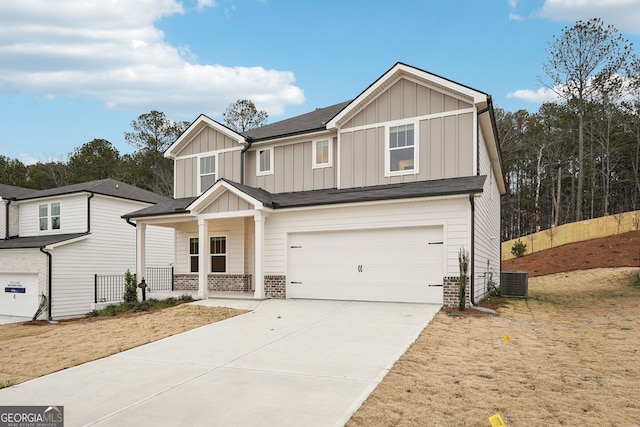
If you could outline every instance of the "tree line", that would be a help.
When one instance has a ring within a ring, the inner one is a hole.
[[[0,155],[0,183],[34,189],[45,189],[107,178],[112,178],[169,197],[173,196],[173,161],[164,157],[164,152],[190,126],[189,122],[169,120],[163,112],[152,110],[131,122],[131,130],[124,132],[124,140],[135,149],[132,154],[121,154],[110,141],[103,139],[95,139],[78,147],[63,160],[52,160],[26,165],[19,160]],[[223,115],[224,124],[236,131],[241,132],[266,123],[268,116],[265,111],[258,111],[250,100],[238,100],[227,108]]]
[[[503,241],[540,230],[575,221],[640,209],[640,60],[629,43],[616,28],[596,18],[567,27],[549,42],[546,62],[542,64],[543,76],[538,79],[557,95],[557,100],[543,104],[536,112],[495,110],[508,193],[502,199],[501,237]],[[161,112],[155,110],[141,116],[131,123],[132,130],[124,134],[125,140],[137,150],[130,154],[121,155],[108,140],[96,139],[85,144],[69,154],[68,160],[24,165],[18,160],[0,156],[0,182],[30,188],[41,189],[105,178],[114,178],[169,197],[173,194],[173,164],[162,155],[190,123],[171,121]],[[268,116],[248,100],[240,100],[229,106],[223,115],[223,122],[239,133],[265,124]]]
[[[496,114],[505,176],[509,193],[502,198],[502,241],[566,223],[640,209],[640,61],[633,51],[633,46],[612,26],[607,26],[599,19],[590,19],[565,28],[561,35],[553,38],[547,50],[548,61],[543,65],[544,76],[538,79],[557,94],[557,101],[543,104],[536,113],[523,110],[512,112],[497,109]]]

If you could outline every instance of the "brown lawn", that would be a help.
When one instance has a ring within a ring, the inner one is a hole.
[[[504,269],[531,270],[528,300],[510,299],[497,316],[481,317],[469,311],[464,316],[451,316],[445,311],[440,312],[346,425],[355,426],[490,426],[489,417],[499,412],[507,426],[558,425],[574,426],[591,425],[640,426],[640,284],[637,277],[640,234],[627,234],[560,247],[505,263]],[[242,313],[232,309],[182,305],[174,308],[123,318],[91,319],[54,325],[30,326],[20,324],[0,325],[0,385],[15,384]],[[589,267],[608,267],[585,270]],[[34,357],[40,362],[34,366]]]
[[[528,299],[510,299],[495,317],[465,316],[450,316],[444,311],[440,312],[349,421],[348,426],[491,426],[489,418],[498,412],[507,426],[580,426],[595,425],[640,426],[640,284],[638,277],[640,233],[633,233],[558,247],[503,264],[503,269],[532,270]],[[614,265],[618,268],[584,269]]]
[[[35,325],[27,324],[16,324],[0,325],[0,387],[16,384],[44,375],[104,357],[179,333],[228,318],[246,312],[228,308],[188,305],[180,305],[172,308],[146,313],[113,317],[90,318],[53,324],[41,323]]]

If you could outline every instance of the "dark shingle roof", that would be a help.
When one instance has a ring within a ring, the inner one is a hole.
[[[259,201],[266,207],[276,209],[363,202],[444,196],[474,193],[481,193],[486,179],[486,175],[463,177],[405,183],[343,189],[327,189],[273,194],[261,189],[248,186],[224,179],[224,181]],[[193,198],[176,199],[127,214],[122,218],[135,218],[153,216],[169,215],[179,213],[187,213],[186,208],[198,198]]]
[[[4,184],[0,184],[0,197],[6,199],[18,199],[30,197],[31,195],[35,194],[39,191],[36,190],[20,187],[9,185]]]
[[[75,233],[73,234],[65,234],[45,236],[38,236],[15,238],[0,240],[0,249],[15,249],[40,248],[52,244],[58,243],[84,236],[90,233]]]
[[[175,214],[185,213],[188,206],[198,198],[196,197],[188,197],[190,198],[169,199],[151,206],[126,214],[122,216],[122,219],[153,216]]]
[[[296,135],[326,129],[326,123],[348,105],[352,101],[347,101],[331,106],[317,109],[309,113],[287,119],[244,132],[243,136],[253,139],[255,141],[259,141],[272,138]]]
[[[63,195],[84,192],[92,192],[98,194],[132,200],[150,203],[157,203],[166,201],[171,199],[164,196],[109,178],[105,179],[42,190],[33,190],[29,193],[25,193],[15,199],[22,200]]]

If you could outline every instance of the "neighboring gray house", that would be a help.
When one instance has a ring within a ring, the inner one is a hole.
[[[175,229],[176,249],[176,284],[183,289],[197,289],[203,298],[210,290],[254,292],[255,297],[302,298],[442,303],[458,294],[454,282],[459,273],[458,252],[462,247],[471,252],[473,300],[485,294],[486,273],[500,271],[500,198],[505,189],[492,102],[490,95],[399,62],[352,100],[240,134],[201,114],[164,154],[175,162],[175,199],[124,215],[138,225],[138,271],[145,271],[145,233],[152,224]]]
[[[124,274],[127,269],[136,272],[136,229],[121,218],[123,214],[169,200],[165,197],[110,179],[105,179],[46,190],[34,190],[0,184],[0,314],[32,317],[36,311],[42,293],[48,297],[48,311],[42,316],[57,319],[83,315],[91,310],[94,299],[94,274]],[[154,227],[147,235],[149,251],[147,258],[151,266],[168,267],[174,261],[173,230]]]

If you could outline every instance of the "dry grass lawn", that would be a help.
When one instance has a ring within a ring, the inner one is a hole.
[[[489,417],[499,413],[507,426],[580,426],[595,425],[640,426],[640,287],[637,268],[597,269],[554,274],[529,279],[529,296],[527,300],[511,299],[498,317],[453,317],[441,312],[402,357],[346,426],[490,426]]]
[[[245,311],[228,308],[191,305],[180,305],[175,307],[151,312],[112,318],[108,317],[92,318],[54,324],[43,323],[38,325],[18,324],[0,325],[0,387],[16,384],[44,375],[104,357],[179,333],[244,313]]]

